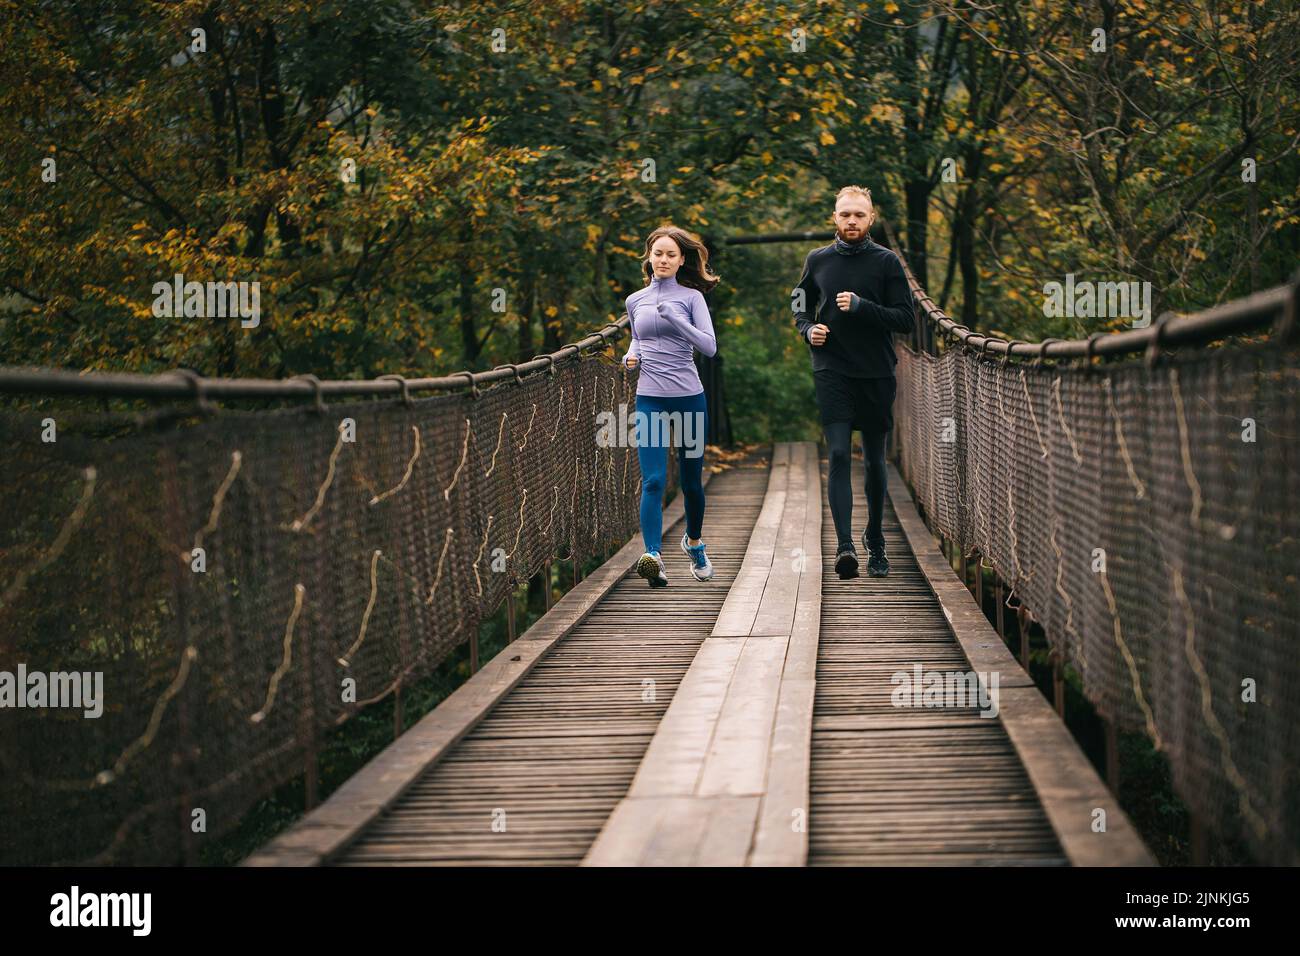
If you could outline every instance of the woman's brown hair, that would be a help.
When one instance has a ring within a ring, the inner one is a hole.
[[[650,261],[651,248],[658,238],[666,236],[674,241],[682,254],[683,262],[677,273],[677,281],[682,285],[703,292],[709,292],[719,283],[720,277],[711,273],[708,267],[708,250],[699,236],[670,224],[656,228],[646,239],[642,267],[643,276],[647,285],[651,282],[653,271]]]

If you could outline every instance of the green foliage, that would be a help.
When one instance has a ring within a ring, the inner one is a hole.
[[[1152,280],[1158,307],[1198,308],[1284,279],[1300,252],[1300,181],[1297,12],[1284,3],[1232,4],[1217,18],[1170,0],[1131,0],[1104,56],[1088,47],[1092,12],[1038,0],[998,0],[979,9],[944,2],[827,4],[708,0],[678,5],[562,0],[546,4],[312,0],[155,4],[0,1],[0,154],[10,174],[0,186],[9,214],[0,224],[0,344],[6,363],[151,372],[181,366],[220,375],[355,377],[391,372],[434,374],[530,357],[620,315],[624,297],[638,286],[642,236],[668,219],[709,236],[826,225],[833,190],[848,181],[869,184],[937,300],[974,324],[1025,339],[1084,334],[1098,329],[1041,315],[1042,282],[1066,274]],[[728,349],[776,314],[774,286],[792,287],[804,249],[790,244],[767,256],[737,256],[714,295],[720,317],[748,321]],[[259,281],[265,320],[253,330],[223,318],[154,317],[152,285],[179,272],[192,281]],[[1258,160],[1257,184],[1242,183],[1240,159]],[[944,162],[956,161],[957,181],[942,181]],[[57,182],[41,178],[48,159],[57,161]]]

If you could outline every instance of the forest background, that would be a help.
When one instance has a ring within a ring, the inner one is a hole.
[[[944,309],[969,327],[1023,340],[1086,336],[1130,321],[1045,317],[1044,283],[1076,279],[1150,281],[1154,311],[1194,311],[1284,281],[1300,257],[1300,14],[1294,2],[1141,1],[793,2],[710,0],[682,3],[193,0],[178,3],[0,0],[0,160],[0,295],[0,361],[7,365],[155,372],[184,366],[210,376],[355,378],[482,369],[549,351],[621,316],[624,298],[639,286],[643,236],[669,221],[708,237],[723,283],[710,295],[736,440],[816,437],[806,348],[793,331],[788,300],[809,243],[723,247],[725,237],[828,227],[835,189],[850,182],[870,187],[921,282]],[[262,316],[255,328],[228,318],[156,318],[153,285],[179,272],[189,281],[258,281]]]

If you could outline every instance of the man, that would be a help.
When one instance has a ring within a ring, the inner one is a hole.
[[[869,190],[847,185],[838,192],[833,217],[837,235],[832,244],[812,250],[805,259],[802,276],[791,295],[795,326],[810,347],[817,403],[829,451],[828,495],[837,536],[836,571],[842,579],[858,576],[858,561],[852,535],[851,437],[854,427],[862,431],[869,520],[861,540],[868,555],[868,573],[875,578],[889,574],[882,526],[886,477],[885,451],[887,435],[893,425],[892,408],[896,391],[893,333],[910,333],[914,324],[914,303],[898,256],[869,239],[868,230],[875,217]]]

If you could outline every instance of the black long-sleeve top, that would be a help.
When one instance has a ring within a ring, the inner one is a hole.
[[[833,243],[807,253],[802,275],[792,295],[795,327],[807,343],[810,328],[819,322],[830,328],[826,341],[820,347],[809,343],[814,371],[827,368],[855,378],[892,378],[897,360],[891,333],[910,333],[914,326],[914,303],[900,260],[894,252],[868,239],[868,247],[855,255],[838,254]],[[858,295],[852,312],[837,308],[836,294],[846,291]],[[799,308],[798,290],[803,290],[803,309]]]

